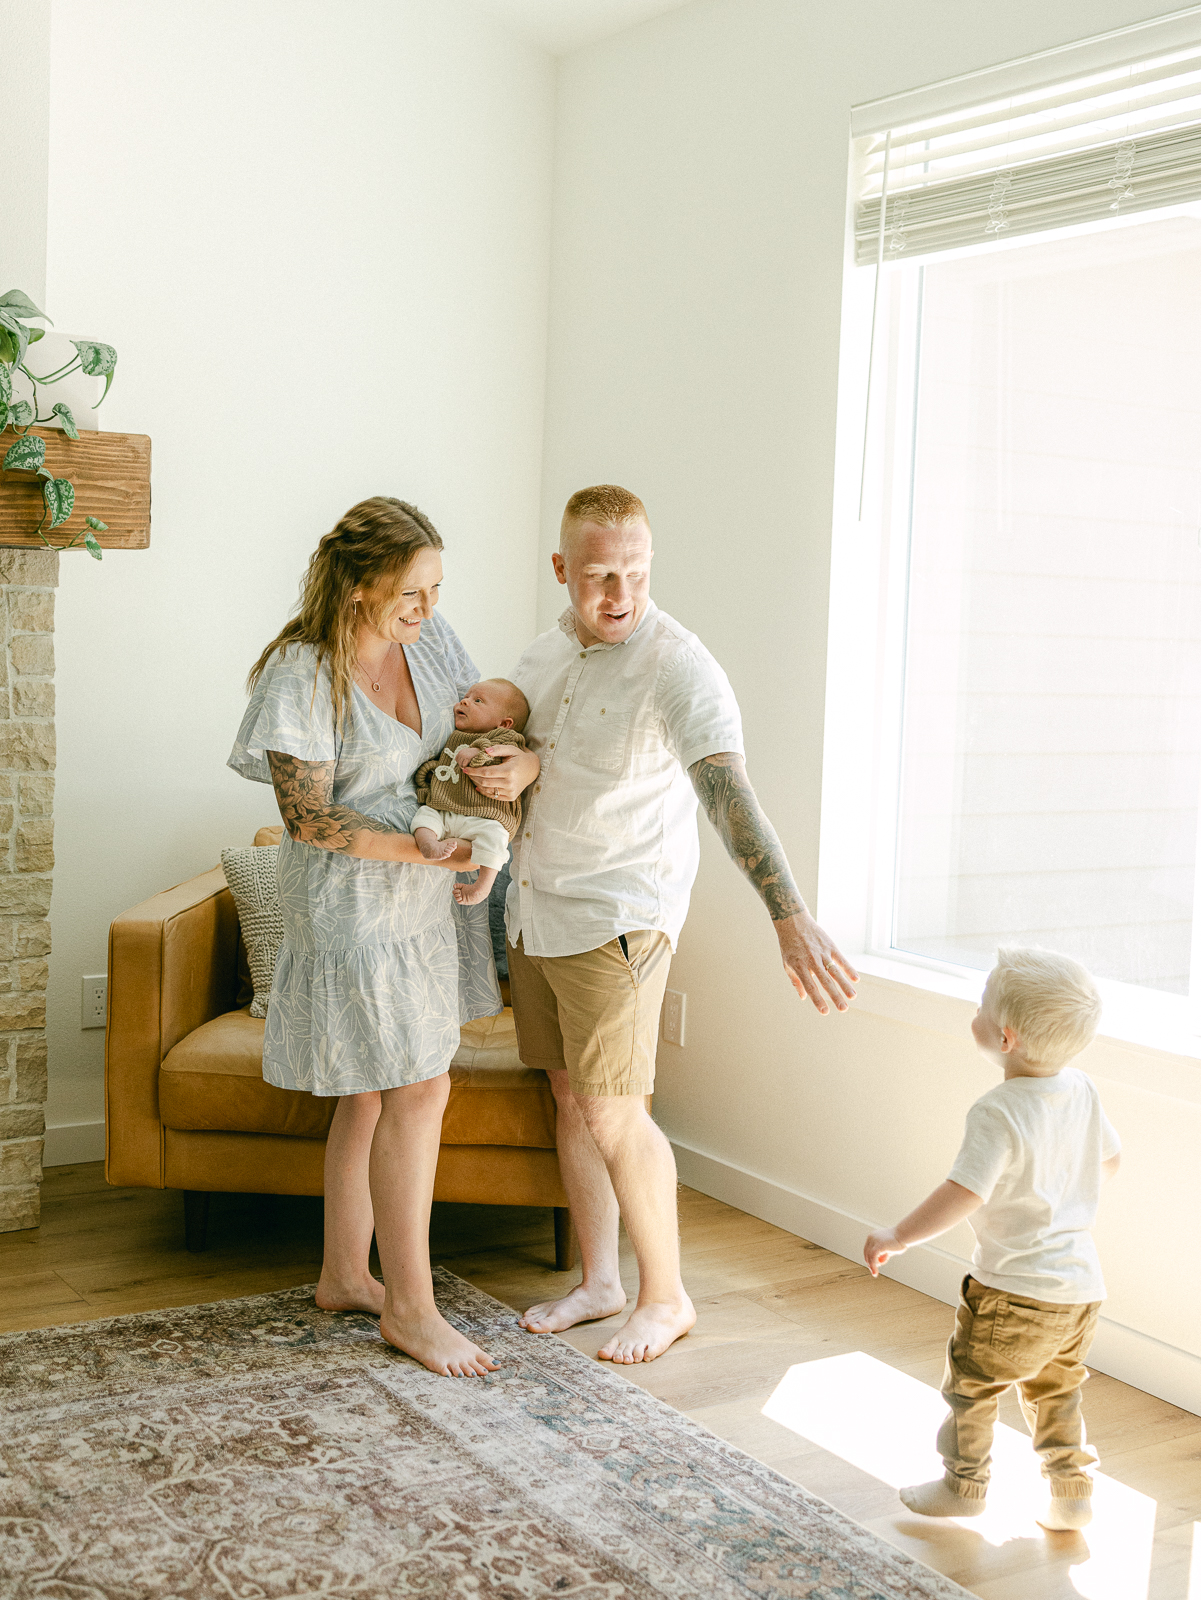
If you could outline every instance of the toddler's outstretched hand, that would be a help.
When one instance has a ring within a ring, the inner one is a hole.
[[[873,1277],[878,1276],[880,1267],[890,1256],[904,1252],[907,1247],[899,1242],[894,1228],[875,1230],[868,1236],[864,1250],[864,1258]]]

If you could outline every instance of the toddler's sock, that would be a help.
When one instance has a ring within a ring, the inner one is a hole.
[[[1038,1523],[1047,1530],[1062,1531],[1081,1528],[1088,1525],[1092,1519],[1091,1498],[1052,1497],[1046,1510],[1037,1517]]]
[[[948,1487],[945,1481],[940,1479],[914,1486],[904,1487],[899,1490],[900,1498],[907,1508],[924,1516],[937,1517],[973,1517],[982,1514],[987,1506],[984,1498],[968,1498],[956,1493]]]

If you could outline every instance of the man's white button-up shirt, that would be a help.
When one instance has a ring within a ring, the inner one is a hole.
[[[743,753],[741,717],[725,672],[695,636],[649,601],[646,612],[626,642],[580,647],[570,609],[526,650],[511,676],[530,702],[525,741],[541,757],[541,773],[526,797],[524,820],[515,840],[505,915],[509,940],[534,956],[567,956],[598,948],[621,934],[642,929],[664,931],[675,948],[699,862],[696,797],[686,770],[701,758],[721,752]]]

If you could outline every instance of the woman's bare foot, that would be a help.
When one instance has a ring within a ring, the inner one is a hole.
[[[625,1324],[598,1352],[598,1359],[609,1360],[621,1364],[632,1364],[654,1360],[695,1325],[696,1313],[690,1299],[685,1295],[681,1302],[640,1304]]]
[[[456,883],[453,890],[453,896],[456,902],[462,905],[472,905],[480,903],[487,898],[498,874],[496,869],[481,866],[474,882],[469,884]]]
[[[381,1315],[385,1302],[385,1289],[383,1283],[371,1276],[356,1284],[337,1282],[323,1272],[316,1288],[315,1299],[319,1308],[329,1311],[362,1311],[374,1316]]]
[[[401,1317],[381,1316],[380,1331],[385,1341],[405,1353],[436,1374],[452,1376],[482,1376],[498,1368],[499,1363],[457,1331],[434,1309],[424,1312],[414,1312]]]
[[[537,1333],[560,1333],[580,1323],[604,1319],[622,1310],[628,1301],[621,1284],[596,1286],[581,1283],[564,1297],[532,1306],[519,1319],[519,1325],[529,1331]]]
[[[439,839],[432,829],[419,826],[414,832],[414,838],[423,857],[432,861],[444,860],[455,852],[459,841],[453,838]]]

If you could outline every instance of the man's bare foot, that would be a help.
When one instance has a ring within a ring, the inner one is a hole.
[[[604,1319],[622,1310],[628,1301],[620,1284],[605,1286],[594,1286],[581,1283],[564,1297],[532,1306],[519,1319],[519,1325],[529,1331],[537,1333],[560,1333],[580,1323]]]
[[[497,876],[497,869],[482,867],[478,872],[475,881],[469,884],[455,883],[452,896],[459,905],[473,905],[484,901],[488,896]]]
[[[455,852],[459,841],[452,838],[439,839],[431,828],[418,827],[414,832],[414,838],[423,857],[432,861],[444,860]]]
[[[499,1363],[454,1328],[434,1309],[424,1312],[414,1312],[402,1317],[381,1316],[380,1331],[385,1341],[405,1353],[436,1374],[452,1376],[482,1376],[498,1368]]]
[[[625,1324],[598,1352],[598,1359],[627,1364],[652,1361],[662,1354],[678,1339],[689,1332],[696,1322],[696,1311],[686,1294],[680,1302],[639,1305]]]
[[[383,1283],[371,1276],[355,1284],[334,1281],[323,1272],[316,1288],[315,1297],[317,1307],[329,1311],[362,1311],[374,1316],[381,1315],[385,1302],[385,1289]]]

